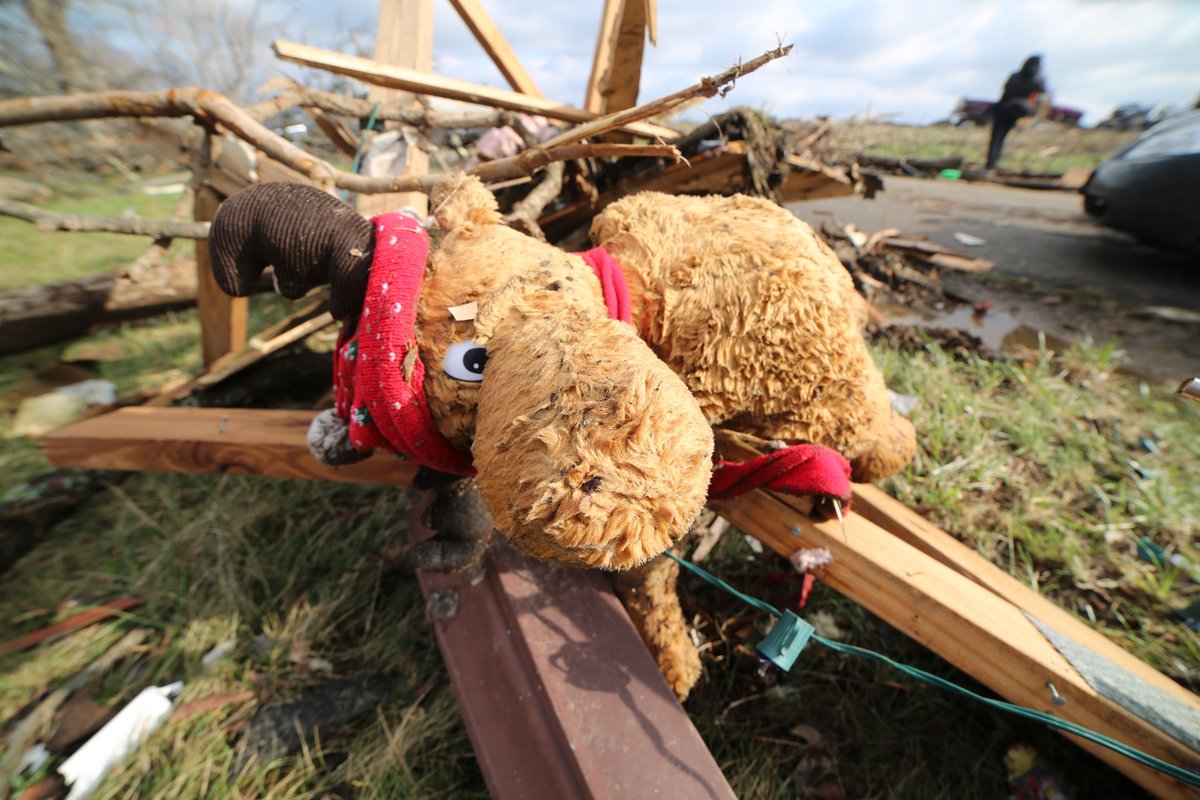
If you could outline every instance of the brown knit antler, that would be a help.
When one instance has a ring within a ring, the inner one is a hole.
[[[359,315],[366,290],[373,245],[373,228],[370,222],[338,199],[312,186],[280,182],[255,185],[241,190],[222,203],[214,216],[209,237],[213,274],[222,291],[235,296],[245,296],[253,289],[266,266],[273,265],[280,294],[291,299],[300,298],[314,287],[328,282],[331,286],[331,314],[340,321]]]

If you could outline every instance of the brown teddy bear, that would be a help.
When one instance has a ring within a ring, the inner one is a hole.
[[[331,283],[331,312],[345,323],[334,362],[338,407],[315,420],[309,444],[324,461],[345,463],[381,446],[447,473],[473,476],[497,530],[532,557],[619,571],[618,588],[673,689],[683,698],[699,676],[699,662],[674,595],[677,566],[661,554],[685,534],[705,503],[713,468],[713,425],[772,440],[822,446],[860,481],[874,481],[902,469],[916,450],[912,424],[892,411],[885,385],[862,340],[863,306],[839,260],[805,223],[769,201],[747,197],[680,197],[644,192],[614,203],[597,216],[590,230],[598,248],[581,255],[567,253],[504,226],[493,195],[475,177],[456,175],[437,185],[430,198],[437,225],[431,234],[412,218],[392,214],[369,221],[319,189],[292,184],[264,184],[244,189],[221,205],[210,234],[214,274],[226,293],[246,295],[267,265],[273,265],[279,292],[294,299],[318,284]],[[442,569],[460,567],[477,556],[481,547],[434,540],[413,554],[415,563]],[[848,495],[843,471],[839,488],[813,490]]]

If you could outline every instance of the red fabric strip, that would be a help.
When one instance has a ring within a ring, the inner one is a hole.
[[[632,324],[630,302],[627,284],[619,264],[604,247],[597,247],[589,250],[577,253],[593,270],[602,285],[604,299],[610,318]]]
[[[759,456],[744,463],[721,461],[716,465],[709,488],[709,497],[719,499],[735,497],[757,488],[762,488],[798,495],[823,495],[837,497],[848,506],[851,494],[849,462],[834,450],[823,446],[799,444]]]
[[[335,357],[335,390],[338,414],[349,423],[351,443],[359,450],[382,448],[443,472],[464,475],[474,475],[471,452],[457,449],[437,430],[429,410],[423,386],[425,367],[416,352],[415,317],[429,249],[429,236],[416,220],[396,212],[372,218],[375,229],[374,253],[362,313],[352,334],[343,329]]]

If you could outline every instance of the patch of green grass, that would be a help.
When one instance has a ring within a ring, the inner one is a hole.
[[[0,217],[0,241],[4,242],[4,267],[0,274],[0,289],[25,287],[107,272],[126,266],[139,256],[150,244],[149,238],[117,234],[89,233],[43,232],[31,223],[9,217]],[[149,195],[130,188],[117,181],[110,181],[100,185],[86,184],[57,187],[55,196],[42,206],[45,210],[75,214],[117,216],[130,213],[149,219],[165,219],[170,215],[178,200],[178,195]],[[192,243],[179,241],[172,244],[173,257],[186,258]]]
[[[912,507],[927,508],[933,521],[974,545],[983,555],[1083,616],[1098,621],[1111,636],[1160,669],[1193,686],[1200,686],[1200,637],[1170,617],[1200,595],[1200,553],[1194,543],[1200,523],[1200,488],[1194,480],[1194,464],[1178,443],[1195,441],[1200,431],[1200,406],[1180,398],[1166,386],[1153,388],[1116,372],[1121,362],[1115,347],[1081,344],[1057,358],[1043,351],[1032,363],[973,361],[961,366],[935,347],[909,357],[883,351],[877,354],[895,390],[922,398],[913,420],[921,434],[921,447],[911,468],[891,481],[888,490]],[[1138,554],[1142,536],[1193,566],[1189,568],[1151,563]]]
[[[94,659],[125,627],[149,626],[149,645],[141,657],[126,660],[97,685],[97,700],[114,705],[125,702],[144,686],[179,680],[187,682],[181,704],[224,692],[253,689],[262,703],[293,697],[306,686],[331,678],[368,673],[395,673],[398,684],[392,698],[358,724],[328,734],[317,746],[236,777],[229,773],[234,756],[231,728],[255,707],[244,700],[190,718],[168,722],[138,754],[109,776],[100,797],[137,796],[205,797],[244,792],[263,797],[292,797],[348,784],[362,786],[368,797],[481,797],[485,795],[415,582],[409,577],[383,574],[374,558],[403,528],[404,494],[388,488],[278,481],[239,476],[139,475],[109,489],[56,529],[51,539],[20,561],[0,585],[0,617],[13,632],[45,623],[49,617],[35,615],[66,598],[134,595],[144,603],[123,622],[100,626],[46,648],[0,660],[0,711],[4,717]],[[228,660],[206,669],[200,659],[217,644],[231,640],[237,644]]]
[[[838,123],[831,133],[832,146],[847,152],[893,158],[936,159],[962,157],[969,167],[981,168],[985,159],[990,135],[990,127],[961,126],[916,126],[873,124]],[[1071,128],[1052,124],[1019,127],[1006,138],[1003,156],[998,166],[1012,171],[1058,173],[1075,168],[1092,169],[1138,134],[1131,132]]]

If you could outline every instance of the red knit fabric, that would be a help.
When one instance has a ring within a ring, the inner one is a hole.
[[[618,263],[607,251],[604,247],[598,247],[577,253],[593,270],[602,285],[605,302],[610,318],[632,324],[631,310],[628,290],[624,275]]]
[[[747,462],[720,461],[716,466],[709,486],[709,498],[734,498],[758,487],[798,495],[826,495],[839,498],[847,508],[851,493],[849,477],[851,469],[847,460],[834,450],[823,446],[799,444],[759,456]]]
[[[454,448],[438,431],[432,419],[423,387],[425,367],[417,353],[415,338],[415,317],[429,249],[429,236],[416,220],[401,214],[391,213],[372,218],[375,227],[374,252],[362,313],[352,334],[344,328],[335,353],[334,383],[337,413],[348,422],[351,442],[357,450],[384,449],[443,472],[464,475],[474,475],[471,453]]]

